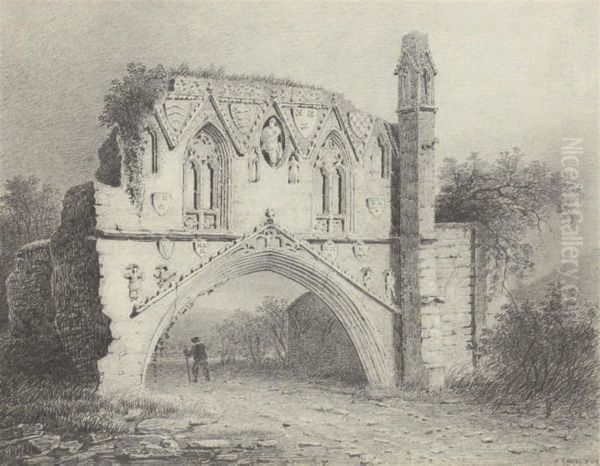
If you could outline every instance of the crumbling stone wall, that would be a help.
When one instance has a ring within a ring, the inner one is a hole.
[[[109,325],[110,319],[103,314],[99,293],[100,271],[95,236],[96,217],[94,187],[92,182],[71,188],[65,195],[60,226],[52,236],[50,248],[53,265],[51,280],[53,300],[56,307],[56,325],[62,341],[76,368],[79,379],[86,384],[97,386],[101,380],[96,361],[105,355],[111,340]]]

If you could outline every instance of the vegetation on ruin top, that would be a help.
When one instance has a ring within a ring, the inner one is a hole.
[[[301,88],[314,89],[329,92],[327,89],[317,85],[304,83],[294,80],[288,77],[277,77],[273,75],[264,75],[248,74],[244,73],[238,74],[227,73],[224,67],[218,67],[213,64],[208,67],[202,67],[194,69],[190,68],[188,64],[182,64],[177,67],[171,68],[169,74],[171,78],[179,76],[190,77],[202,79],[227,80],[272,85]]]

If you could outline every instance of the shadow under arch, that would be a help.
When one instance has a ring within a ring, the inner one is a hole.
[[[356,351],[370,386],[394,386],[395,372],[390,351],[382,342],[380,334],[362,306],[356,302],[356,298],[350,290],[354,286],[348,283],[344,286],[340,282],[346,279],[342,277],[334,278],[331,271],[320,270],[309,261],[299,257],[297,252],[280,249],[263,249],[258,251],[218,258],[206,265],[194,279],[188,288],[178,295],[176,302],[172,303],[164,314],[153,334],[145,355],[141,384],[145,386],[154,353],[157,343],[172,321],[185,307],[176,305],[195,298],[227,280],[253,273],[269,271],[278,274],[303,286],[321,299],[337,318],[346,331]]]

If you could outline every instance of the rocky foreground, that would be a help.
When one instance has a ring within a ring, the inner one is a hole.
[[[448,399],[426,402],[392,398],[359,396],[352,392],[337,391],[301,383],[219,376],[209,383],[189,384],[183,380],[173,380],[159,385],[162,391],[182,400],[193,399],[212,408],[215,415],[205,419],[193,419],[180,412],[176,417],[141,419],[134,409],[125,416],[134,433],[115,437],[93,434],[67,439],[45,431],[42,425],[16,426],[0,431],[0,447],[4,452],[4,463],[23,464],[115,464],[143,462],[153,464],[250,464],[263,463],[322,464],[426,464],[435,463],[464,464],[546,464],[550,463],[595,464],[599,462],[597,420],[584,416],[569,416],[545,419],[482,411],[479,407]]]

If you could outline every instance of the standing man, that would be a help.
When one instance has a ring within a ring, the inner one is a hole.
[[[191,338],[192,346],[189,350],[186,346],[184,349],[184,355],[188,357],[192,356],[193,358],[192,373],[194,382],[198,382],[199,369],[202,368],[202,371],[205,377],[206,381],[210,381],[210,377],[208,368],[207,355],[206,348],[204,344],[200,342],[198,337],[194,336],[196,337]]]

